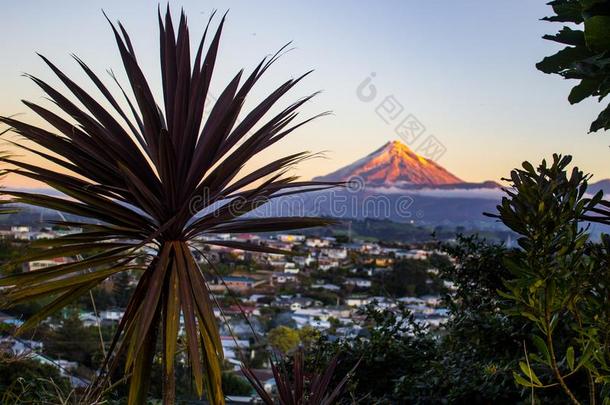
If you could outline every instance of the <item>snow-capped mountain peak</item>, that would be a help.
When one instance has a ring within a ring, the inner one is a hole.
[[[316,180],[335,181],[343,181],[357,177],[362,178],[368,186],[384,187],[411,185],[424,185],[437,186],[464,183],[461,179],[451,173],[433,161],[417,154],[401,141],[391,141],[363,158],[330,174],[316,178]]]

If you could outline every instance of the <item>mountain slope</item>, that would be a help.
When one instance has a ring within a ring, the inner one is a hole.
[[[480,229],[503,228],[496,221],[482,215],[483,212],[495,212],[502,195],[500,185],[492,181],[480,183],[467,183],[436,163],[417,154],[401,142],[395,141],[387,143],[378,149],[353,163],[327,175],[313,179],[320,181],[353,181],[353,186],[343,187],[313,192],[295,196],[287,196],[273,201],[257,214],[284,216],[299,215],[333,217],[341,220],[364,219],[389,220],[396,222],[429,225],[463,226],[469,229]]]
[[[601,190],[606,195],[610,194],[610,179],[605,179],[592,183],[589,184],[587,190],[588,193],[594,194]]]
[[[387,143],[367,156],[330,174],[316,178],[316,180],[333,181],[344,181],[356,176],[361,177],[369,186],[420,185],[441,185],[462,183],[463,181],[436,163],[417,154],[408,147],[399,141],[393,141]]]

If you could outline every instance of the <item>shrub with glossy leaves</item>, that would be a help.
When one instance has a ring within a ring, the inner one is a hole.
[[[569,23],[573,26],[564,26],[556,35],[545,35],[543,38],[566,46],[555,54],[545,58],[535,66],[544,73],[557,74],[566,79],[572,79],[579,80],[579,84],[573,87],[568,97],[569,102],[573,104],[590,97],[597,97],[600,103],[610,92],[610,59],[608,55],[610,51],[610,0],[554,0],[548,3],[552,7],[555,14],[542,19],[551,22]],[[606,130],[610,129],[610,106],[606,106],[590,127],[590,131]]]
[[[583,396],[590,404],[608,397],[608,363],[609,347],[607,343],[608,309],[610,302],[608,291],[607,249],[608,237],[604,236],[602,245],[593,244],[582,220],[600,211],[597,207],[603,197],[601,192],[591,197],[585,193],[590,176],[575,168],[568,169],[572,157],[555,155],[550,163],[544,161],[536,168],[526,161],[522,168],[511,171],[511,186],[498,209],[498,216],[504,224],[520,235],[518,242],[521,248],[506,256],[506,265],[511,273],[501,294],[511,304],[504,309],[506,313],[524,318],[534,329],[524,351],[525,355],[514,375],[516,382],[533,390],[560,387],[563,391],[565,400],[577,404],[583,402]],[[545,373],[544,379],[538,372]]]

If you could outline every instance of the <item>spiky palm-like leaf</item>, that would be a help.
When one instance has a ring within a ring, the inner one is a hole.
[[[360,359],[351,370],[333,386],[332,384],[338,362],[338,356],[332,358],[326,368],[320,372],[306,373],[304,353],[302,348],[296,351],[292,360],[292,372],[289,372],[287,365],[288,359],[277,360],[270,358],[273,375],[277,390],[277,402],[272,394],[266,391],[263,383],[250,368],[242,366],[242,372],[255,389],[265,405],[273,405],[279,402],[280,405],[328,405],[335,404],[355,370],[360,365]]]
[[[27,329],[116,273],[140,268],[141,276],[109,349],[98,384],[102,383],[122,354],[127,354],[126,373],[131,373],[129,404],[145,403],[157,338],[163,341],[164,397],[166,403],[173,402],[174,359],[181,314],[184,319],[188,355],[197,391],[201,396],[204,390],[211,403],[223,403],[220,366],[223,354],[209,292],[201,270],[193,258],[190,245],[197,236],[229,232],[277,231],[324,225],[326,220],[303,217],[273,218],[247,218],[242,217],[268,199],[312,189],[326,188],[333,185],[301,181],[285,175],[286,169],[311,155],[305,152],[279,158],[252,172],[244,173],[243,168],[255,155],[279,141],[312,118],[297,123],[298,109],[314,95],[300,99],[268,119],[268,111],[307,74],[281,84],[237,123],[246,96],[280,54],[262,60],[250,74],[237,73],[218,97],[205,120],[204,111],[225,18],[221,20],[214,34],[208,33],[209,21],[192,61],[186,17],[182,14],[176,31],[168,8],[164,18],[159,14],[161,67],[163,102],[159,107],[137,60],[130,38],[122,25],[111,24],[132,94],[120,87],[123,102],[119,102],[98,76],[80,58],[74,57],[99,92],[98,97],[86,91],[46,58],[40,56],[71,93],[78,103],[37,77],[29,76],[48,96],[63,114],[57,114],[39,105],[24,101],[27,106],[56,129],[52,132],[10,117],[0,118],[17,133],[43,148],[20,147],[61,167],[59,171],[9,158],[1,159],[17,167],[13,172],[42,181],[64,194],[66,198],[16,191],[11,193],[17,202],[53,209],[89,219],[85,221],[60,221],[62,225],[82,228],[83,232],[38,243],[40,249],[21,259],[25,261],[82,254],[77,261],[0,279],[0,286],[9,286],[8,299],[13,303],[51,295],[55,299],[23,325]],[[133,260],[139,257],[148,258],[147,266],[140,267]],[[233,247],[248,249],[249,245],[232,242]],[[221,245],[226,242],[211,240],[211,244]],[[97,97],[110,107],[105,109]]]

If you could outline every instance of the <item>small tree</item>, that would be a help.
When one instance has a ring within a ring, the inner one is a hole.
[[[71,392],[71,388],[69,380],[61,375],[58,369],[52,365],[44,364],[37,360],[25,358],[19,359],[12,359],[2,358],[0,361],[0,402],[4,404],[13,404],[17,405],[26,404],[32,404],[69,403],[67,397],[69,397]],[[62,403],[61,399],[67,401]]]
[[[304,348],[306,350],[314,346],[319,339],[321,335],[320,331],[309,325],[307,325],[298,330],[299,339],[300,343]]]
[[[528,162],[523,163],[523,169],[512,170],[510,179],[512,188],[505,190],[507,194],[498,207],[498,216],[503,223],[521,236],[518,241],[520,248],[507,255],[506,264],[512,275],[505,281],[505,291],[500,294],[512,303],[507,312],[527,319],[535,328],[529,347],[525,348],[525,360],[519,363],[521,371],[513,373],[517,383],[533,389],[559,386],[573,404],[581,403],[576,390],[580,384],[579,377],[587,376],[589,403],[595,404],[597,397],[607,398],[609,377],[607,363],[609,353],[607,344],[608,308],[610,301],[608,290],[607,249],[590,244],[586,227],[580,221],[597,210],[596,206],[602,198],[601,192],[590,199],[586,194],[587,182],[591,176],[575,168],[568,172],[571,157],[555,155],[549,165],[545,160],[536,169]],[[550,371],[552,381],[544,382],[536,371]],[[577,383],[570,384],[575,378]]]
[[[107,352],[95,388],[107,387],[113,371],[126,355],[125,374],[130,375],[129,404],[145,404],[155,355],[161,354],[163,369],[163,399],[166,404],[175,404],[175,361],[181,316],[184,322],[188,360],[199,397],[205,391],[210,403],[224,404],[221,382],[223,351],[213,308],[213,301],[203,274],[214,269],[200,267],[194,256],[201,235],[207,234],[206,244],[279,253],[276,249],[214,238],[218,233],[269,232],[324,225],[330,221],[312,217],[243,217],[273,198],[310,190],[327,188],[333,185],[308,182],[286,174],[293,165],[312,156],[308,151],[280,157],[251,171],[245,171],[253,158],[314,118],[297,119],[300,107],[315,96],[315,92],[269,114],[283,96],[309,73],[280,84],[249,111],[241,114],[249,93],[286,47],[264,59],[247,75],[241,69],[215,97],[209,92],[225,18],[221,20],[214,34],[207,26],[195,53],[191,56],[189,27],[184,13],[175,28],[169,8],[163,17],[159,11],[160,53],[162,101],[156,98],[138,60],[131,39],[121,24],[111,26],[130,87],[124,89],[113,75],[118,88],[118,98],[86,63],[74,57],[97,92],[88,92],[45,57],[41,57],[71,94],[64,94],[38,77],[29,76],[52,100],[56,113],[36,103],[24,103],[48,124],[41,128],[10,117],[0,117],[0,121],[11,126],[13,131],[32,143],[18,141],[17,146],[42,158],[44,163],[33,164],[0,156],[0,160],[17,167],[10,171],[45,183],[65,197],[12,190],[15,201],[68,213],[79,219],[58,221],[58,225],[81,228],[83,232],[37,243],[34,253],[19,258],[23,262],[65,256],[79,256],[77,261],[0,279],[0,286],[11,287],[5,296],[11,304],[51,296],[54,300],[25,322],[22,329],[28,329],[115,274],[136,271],[140,276]],[[157,340],[162,342],[159,354]]]
[[[285,354],[290,352],[297,348],[300,342],[300,336],[298,331],[293,329],[286,326],[279,326],[271,330],[270,330],[267,337],[269,345],[273,348]]]

